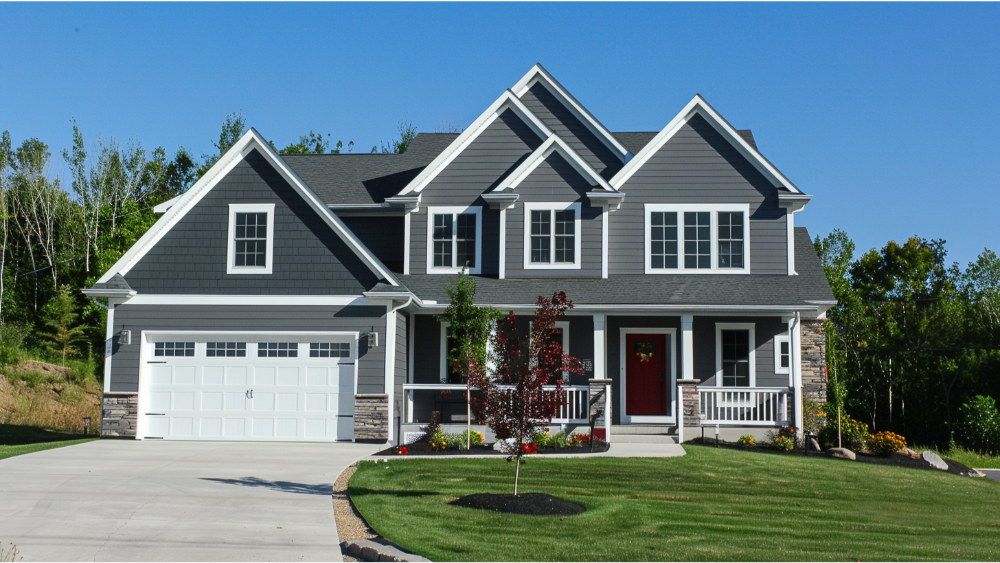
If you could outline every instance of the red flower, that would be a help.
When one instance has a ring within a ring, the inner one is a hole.
[[[408,450],[406,446],[402,446],[404,447],[399,448],[398,453],[400,455],[406,455],[408,452]]]

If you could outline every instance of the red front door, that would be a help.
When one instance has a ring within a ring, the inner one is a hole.
[[[667,416],[667,391],[668,381],[666,339],[666,334],[626,334],[625,346],[626,362],[626,415],[635,416]]]

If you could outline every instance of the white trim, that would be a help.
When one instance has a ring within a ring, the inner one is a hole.
[[[170,209],[177,201],[181,196],[182,194],[170,199],[155,206],[153,210],[155,214],[160,214],[164,213]]]
[[[515,189],[534,172],[534,170],[552,154],[557,151],[584,179],[588,179],[608,192],[617,192],[607,181],[599,174],[573,149],[558,135],[552,134],[513,171],[490,192],[502,192]]]
[[[790,336],[787,332],[775,336],[773,340],[774,358],[774,374],[789,374],[789,386],[794,385],[791,376],[791,347]],[[780,347],[782,343],[788,343],[789,347],[789,367],[782,367],[780,364],[781,354]]]
[[[784,187],[797,194],[803,193],[756,150],[697,93],[692,100],[633,158],[628,161],[625,165],[610,181],[611,185],[620,190],[633,174],[639,169],[655,154],[696,114],[700,114],[731,144],[775,186]]]
[[[506,261],[506,209],[501,209],[499,213],[499,279],[505,279]]]
[[[251,128],[216,163],[211,169],[207,172],[188,190],[177,201],[96,283],[105,283],[118,274],[125,275],[168,232],[233,168],[256,148],[268,161],[355,253],[373,273],[395,286],[401,285],[398,280],[350,231],[284,162],[256,130]]]
[[[397,197],[420,192],[444,169],[500,116],[507,109],[512,109],[542,140],[547,138],[553,133],[535,116],[528,109],[512,91],[507,90],[494,102],[440,154],[436,157],[399,193]]]
[[[512,89],[520,99],[536,82],[543,82],[543,85],[593,133],[625,163],[629,151],[570,93],[538,62],[516,83]]]
[[[645,327],[647,328],[620,328],[619,354],[620,366],[620,387],[619,400],[621,411],[620,419],[622,424],[651,423],[675,423],[677,403],[669,400],[671,394],[675,391],[677,386],[676,359],[676,328]],[[668,362],[670,381],[666,386],[667,398],[673,414],[666,416],[629,415],[627,411],[627,369],[626,338],[628,334],[664,334],[670,348],[670,355]]]
[[[403,275],[410,275],[410,261],[411,239],[410,241],[411,233],[411,213],[407,212],[404,216],[404,252]]]
[[[369,299],[363,296],[339,295],[232,295],[162,294],[139,294],[127,301],[127,305],[242,305],[246,306],[265,305],[341,306],[350,305],[370,305]]]
[[[795,268],[795,255],[794,232],[794,214],[798,211],[796,210],[786,209],[786,221],[787,237],[786,248],[788,264],[788,276],[797,275]]]
[[[803,395],[803,384],[801,374],[801,316],[797,312],[790,324],[789,328],[792,344],[790,348],[792,356],[792,377],[796,404],[794,420],[800,437],[802,436],[803,428],[803,401],[806,400]]]
[[[602,226],[602,278],[608,278],[609,272],[609,206],[605,205],[602,208],[601,216]]]
[[[524,203],[523,266],[525,270],[534,269],[552,270],[557,269],[581,269],[582,265],[581,249],[582,229],[581,219],[582,215],[581,202],[540,202],[538,203]],[[550,263],[530,263],[531,221],[531,213],[535,210],[550,210]],[[554,211],[561,211],[575,209],[574,232],[574,263],[555,263],[555,224]]]
[[[644,207],[644,216],[643,229],[645,274],[751,274],[750,234],[750,219],[749,204],[660,204],[646,203]],[[651,212],[676,212],[678,216],[678,267],[674,269],[652,269],[651,264]],[[684,267],[684,229],[683,212],[710,212],[711,258],[711,268],[703,269],[696,268],[690,269]],[[744,217],[744,268],[718,268],[718,212],[742,212]]]
[[[716,365],[715,382],[714,386],[703,385],[702,387],[711,388],[731,388],[722,386],[722,349],[721,332],[724,330],[747,330],[749,341],[749,384],[744,387],[754,388],[756,385],[756,372],[755,367],[756,355],[755,351],[756,347],[755,342],[755,323],[716,323],[715,336]]]
[[[693,356],[693,315],[688,314],[681,316],[682,354],[682,379],[689,380],[694,379]]]
[[[447,349],[447,329],[450,325],[450,322],[444,321],[439,321],[440,327],[439,366],[439,381],[443,384],[448,384]]]
[[[408,314],[406,318],[407,320],[407,338],[408,342],[407,349],[407,373],[406,384],[414,384],[414,340],[416,320],[417,314]],[[404,391],[406,398],[406,419],[407,423],[413,423],[413,393]]]
[[[604,313],[595,313],[593,316],[594,332],[594,366],[593,379],[606,379],[606,332],[605,327],[606,321],[606,317]]]
[[[459,206],[443,206],[439,207],[425,207],[427,213],[426,269],[426,274],[453,274],[463,272],[471,274],[480,274],[482,270],[482,207],[474,206],[463,207]],[[466,268],[455,263],[457,259],[457,245],[456,241],[457,217],[461,214],[472,214],[476,216],[476,236],[475,249],[476,266],[471,268]],[[434,258],[433,247],[434,224],[433,220],[435,215],[447,215],[452,214],[453,219],[452,226],[453,230],[452,237],[452,267],[437,267],[433,265]]]
[[[275,212],[275,204],[231,204],[229,206],[229,218],[227,252],[227,274],[271,274],[273,269],[274,228]],[[266,213],[267,218],[266,233],[266,247],[265,266],[235,266],[235,221],[237,213]]]
[[[384,341],[385,350],[384,354],[385,363],[384,391],[387,396],[388,424],[387,433],[389,445],[394,443],[394,399],[396,339],[398,335],[396,331],[397,313],[389,302],[386,307],[386,333]]]
[[[103,380],[104,384],[104,393],[111,393],[111,366],[113,358],[114,348],[113,334],[114,324],[114,314],[115,304],[110,298],[107,311],[105,351],[104,372]]]

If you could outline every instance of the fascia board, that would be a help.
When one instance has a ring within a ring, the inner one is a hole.
[[[181,196],[179,195],[170,199],[155,206],[153,210],[155,214],[160,214],[164,213],[170,209],[177,201]]]
[[[244,136],[227,151],[211,169],[186,192],[180,196],[175,204],[96,282],[105,283],[116,274],[124,275],[168,232],[234,167],[254,149],[259,150],[265,157],[307,202],[353,250],[375,274],[395,285],[400,285],[398,280],[367,249],[285,163],[254,128],[250,128]]]
[[[445,168],[493,123],[505,109],[509,108],[519,115],[540,138],[544,139],[552,135],[551,131],[508,89],[496,100],[462,133],[440,154],[431,161],[396,197],[419,193],[423,189]]]
[[[736,131],[730,124],[726,121],[699,95],[695,95],[693,99],[633,158],[609,181],[613,187],[618,189],[658,151],[696,114],[700,114],[752,164],[777,187],[785,187],[797,194],[803,193],[757,151],[750,146]]]
[[[519,98],[530,88],[536,78],[544,80],[549,88],[571,112],[582,122],[624,162],[628,151],[593,114],[588,111],[566,88],[539,63],[536,63],[512,88]]]

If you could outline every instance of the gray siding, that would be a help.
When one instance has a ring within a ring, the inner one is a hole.
[[[788,387],[789,374],[774,374],[774,337],[787,331],[787,324],[782,322],[780,318],[762,317],[695,317],[693,327],[693,339],[695,357],[694,366],[694,377],[701,380],[701,386],[716,386],[716,323],[753,323],[755,335],[755,387]]]
[[[404,242],[404,217],[345,216],[340,217],[345,224],[370,251],[392,272],[399,273],[403,272]]]
[[[466,206],[473,205],[483,207],[483,265],[482,274],[495,276],[498,272],[499,226],[499,211],[490,210],[480,196],[493,188],[529,154],[541,144],[541,139],[512,111],[508,110],[503,113],[438,175],[421,193],[421,210],[411,215],[411,237],[410,272],[414,274],[426,273],[426,263],[428,206]]]
[[[316,294],[357,295],[373,286],[378,280],[372,272],[324,221],[264,159],[258,152],[254,151],[235,167],[148,252],[125,277],[131,287],[140,293],[197,294]],[[274,230],[273,273],[268,275],[227,274],[227,260],[229,203],[275,203]]]
[[[527,108],[550,129],[564,140],[598,172],[609,178],[623,166],[622,160],[544,86],[540,83],[536,83],[520,98]]]
[[[595,188],[585,179],[559,154],[553,153],[530,174],[515,190],[520,196],[514,207],[506,211],[506,239],[505,276],[509,278],[578,277],[601,277],[602,247],[602,208],[590,206],[589,201],[585,194]],[[548,270],[524,269],[525,202],[581,202],[581,228],[578,234],[581,238],[581,270],[560,269]]]
[[[136,392],[138,388],[141,334],[142,330],[253,331],[313,331],[342,330],[379,333],[380,342],[387,342],[385,331],[385,306],[200,306],[130,305],[126,303],[115,307],[113,334],[127,327],[132,333],[132,344],[123,346],[115,343],[111,360],[110,391],[115,392]],[[358,379],[358,393],[385,393],[385,344],[369,349],[364,339],[360,343],[357,367]]]
[[[414,344],[413,351],[414,356],[413,383],[440,383],[441,376],[440,361],[440,349],[441,345],[440,330],[440,324],[435,315],[413,315]]]
[[[609,225],[609,270],[611,274],[642,274],[644,270],[644,203],[748,203],[750,207],[750,264],[752,273],[787,274],[786,211],[778,207],[776,188],[734,148],[701,116],[695,116],[619,189],[627,194],[620,209],[611,213]]]

